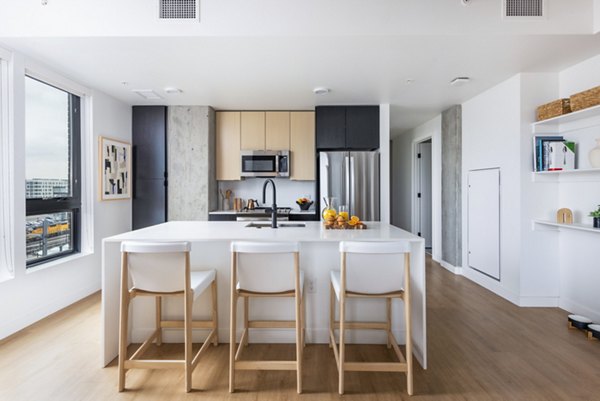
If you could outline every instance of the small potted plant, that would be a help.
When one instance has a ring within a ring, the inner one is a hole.
[[[589,216],[593,218],[593,227],[596,228],[600,228],[600,205],[598,205],[598,208],[590,213]]]
[[[301,210],[305,211],[309,210],[310,206],[314,203],[307,197],[297,198],[296,202],[299,206]]]

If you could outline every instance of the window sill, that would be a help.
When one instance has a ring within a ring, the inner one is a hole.
[[[38,271],[43,270],[61,265],[67,263],[93,255],[93,252],[81,252],[76,254],[62,258],[54,260],[26,269],[26,274],[34,273]]]

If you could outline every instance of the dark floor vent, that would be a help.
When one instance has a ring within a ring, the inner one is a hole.
[[[504,18],[518,18],[522,17],[529,18],[537,18],[544,17],[545,13],[544,6],[545,0],[504,0]]]
[[[160,11],[159,13],[160,19],[173,20],[187,20],[198,19],[198,0],[159,0],[159,5]]]

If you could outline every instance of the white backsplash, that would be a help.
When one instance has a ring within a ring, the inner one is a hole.
[[[274,178],[277,190],[277,207],[290,207],[299,211],[299,206],[295,203],[297,198],[305,196],[314,201],[315,199],[316,181],[297,181],[281,178]],[[265,178],[247,178],[240,181],[220,181],[218,184],[219,190],[225,193],[229,188],[233,193],[231,202],[233,205],[233,198],[241,198],[245,201],[248,199],[255,199],[259,201],[260,206],[264,206],[262,202],[262,190]],[[272,199],[272,190],[270,186],[267,190],[267,206],[270,206]],[[315,209],[314,205],[310,208]],[[219,194],[219,202],[221,197]]]

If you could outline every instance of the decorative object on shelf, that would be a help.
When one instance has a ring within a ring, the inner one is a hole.
[[[600,324],[592,324],[588,325],[588,339],[591,340],[596,340],[594,341],[600,340]]]
[[[593,227],[596,228],[600,228],[600,205],[598,205],[598,208],[590,213],[589,216],[593,218]]]
[[[600,168],[600,138],[596,139],[597,146],[590,150],[589,155],[588,154],[590,164],[592,168]]]
[[[549,167],[550,153],[550,144],[556,142],[560,143],[564,143],[564,136],[549,136],[545,135],[543,136],[533,136],[533,157],[534,171],[548,171]]]
[[[572,111],[576,111],[584,109],[598,105],[600,105],[600,86],[598,86],[576,94],[570,96],[570,105]]]
[[[572,314],[574,315],[568,315],[568,328],[570,329],[574,329],[587,330],[588,326],[588,325],[593,323],[591,319],[584,316],[576,315]]]
[[[570,113],[571,112],[570,99],[566,98],[562,99],[559,99],[549,103],[539,106],[536,110],[536,117],[537,121],[545,120],[551,118]]]
[[[562,224],[573,224],[573,211],[567,208],[562,208],[557,211],[557,223]]]
[[[131,144],[129,143],[105,137],[99,137],[99,160],[100,166],[99,170],[100,174],[99,180],[100,196],[100,200],[116,200],[129,199],[131,196]]]
[[[562,142],[551,142],[548,144],[549,148],[548,159],[548,171],[556,171],[571,170],[575,169],[575,142],[564,141]]]
[[[296,202],[299,206],[301,210],[306,211],[311,207],[314,202],[312,201],[307,197],[301,197],[296,200]]]

